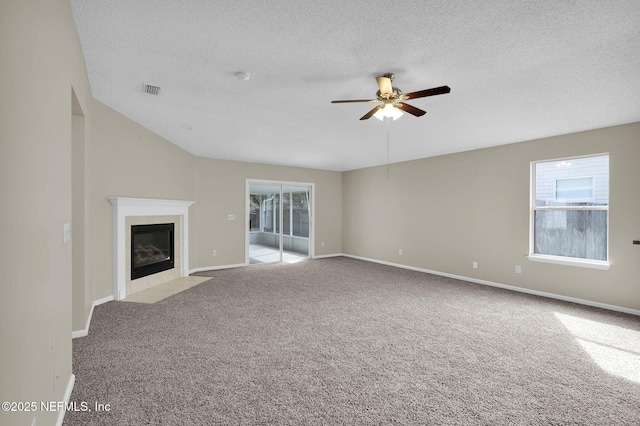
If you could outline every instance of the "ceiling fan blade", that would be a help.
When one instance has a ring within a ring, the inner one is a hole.
[[[393,87],[392,89],[391,79],[387,77],[382,76],[380,77],[376,77],[380,92],[380,95],[384,95],[387,94],[392,95],[393,93]]]
[[[373,116],[377,111],[383,107],[384,106],[380,105],[374,108],[362,117],[361,116],[360,120],[366,120]]]
[[[401,110],[413,115],[419,117],[426,114],[426,111],[420,109],[412,106],[403,102],[397,102],[395,105],[400,108],[401,108]]]
[[[344,103],[363,102],[380,102],[376,99],[374,100],[334,100],[330,102],[332,103]]]
[[[451,89],[447,86],[438,87],[414,92],[407,93],[400,96],[400,99],[405,100],[418,98],[437,95],[450,93]]]

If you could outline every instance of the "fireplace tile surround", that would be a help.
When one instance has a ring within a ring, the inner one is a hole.
[[[188,208],[195,202],[191,201],[117,197],[106,197],[112,205],[113,215],[113,295],[115,300],[122,300],[131,294],[177,278],[188,276]],[[131,225],[157,223],[175,223],[174,239],[176,263],[175,268],[134,280],[130,280]]]
[[[127,216],[125,219],[125,278],[125,290],[126,296],[155,286],[175,279],[180,277],[181,263],[181,231],[181,218],[177,215],[171,216]],[[137,225],[154,224],[159,224],[161,223],[172,223],[175,225],[174,234],[174,243],[175,257],[174,268],[135,279],[131,280],[131,255],[127,255],[131,253],[131,226]]]

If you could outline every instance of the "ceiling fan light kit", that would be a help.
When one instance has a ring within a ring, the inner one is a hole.
[[[395,121],[403,115],[403,112],[392,103],[387,103],[383,106],[379,106],[377,110],[373,116],[379,120],[383,121],[385,117],[391,118]]]
[[[386,117],[396,120],[402,116],[404,111],[417,117],[425,115],[426,111],[420,109],[412,106],[404,102],[406,100],[437,95],[450,93],[451,89],[447,86],[443,86],[404,94],[399,89],[392,87],[392,82],[395,75],[391,73],[388,73],[376,78],[377,83],[379,88],[376,99],[348,100],[335,100],[330,102],[335,103],[372,102],[380,102],[383,104],[377,106],[364,115],[360,120],[366,120],[373,116],[382,121]]]

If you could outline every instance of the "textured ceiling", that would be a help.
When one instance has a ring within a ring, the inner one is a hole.
[[[228,0],[71,0],[72,7],[94,97],[193,154],[206,157],[334,170],[350,170],[390,162],[395,162],[640,121],[640,2],[636,0],[491,1],[297,0],[258,1]],[[406,93],[448,84],[452,93],[408,101],[429,113],[419,118],[408,115],[389,123],[374,119],[358,121],[374,105],[365,103],[331,104],[331,99],[374,98],[377,88],[374,76],[395,72],[394,85]],[[143,92],[144,83],[161,87],[158,97]],[[251,73],[248,81],[237,77],[242,72]]]

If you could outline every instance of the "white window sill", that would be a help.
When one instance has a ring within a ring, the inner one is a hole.
[[[527,257],[529,261],[539,262],[581,267],[594,269],[605,270],[610,270],[610,263],[603,261],[590,260],[575,258],[571,258],[555,256],[541,255],[528,255]]]

